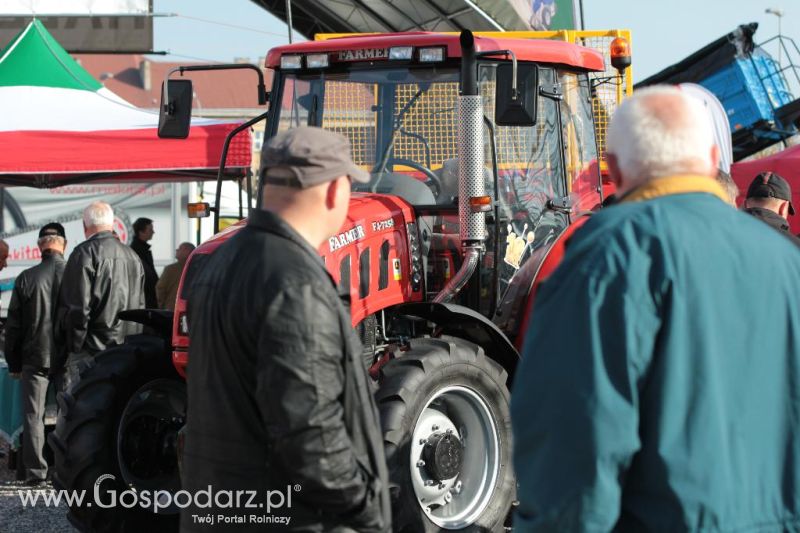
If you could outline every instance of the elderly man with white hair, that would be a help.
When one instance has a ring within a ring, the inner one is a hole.
[[[718,154],[709,123],[698,102],[673,88],[655,87],[635,93],[614,115],[608,133],[608,167],[618,188],[619,202],[591,217],[571,238],[562,264],[539,289],[512,394],[512,419],[519,502],[513,531],[777,531],[800,527],[800,259],[799,250],[771,228],[726,204],[724,191],[715,181]]]
[[[87,239],[77,246],[70,255],[64,271],[57,314],[58,327],[57,337],[63,350],[51,372],[58,370],[64,365],[62,384],[65,390],[77,381],[80,371],[87,366],[94,356],[111,345],[123,342],[125,336],[141,332],[141,326],[131,322],[118,320],[118,312],[129,309],[139,309],[144,307],[144,272],[140,259],[129,247],[122,244],[113,232],[114,215],[111,206],[105,202],[97,201],[87,206],[83,213],[84,233]]]

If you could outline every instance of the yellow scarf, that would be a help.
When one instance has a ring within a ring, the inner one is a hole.
[[[669,195],[692,193],[708,193],[718,197],[723,201],[727,202],[727,197],[723,188],[717,181],[710,177],[697,175],[677,175],[653,179],[631,190],[619,199],[619,203],[643,201]]]

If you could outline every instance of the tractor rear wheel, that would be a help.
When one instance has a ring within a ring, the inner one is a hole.
[[[511,433],[507,373],[501,366],[486,356],[482,348],[458,338],[444,337],[412,340],[408,349],[381,369],[380,387],[376,396],[381,415],[387,461],[390,473],[395,532],[430,532],[444,530],[479,531],[502,531],[515,495],[515,483],[511,462]]]
[[[149,335],[130,336],[123,345],[115,346],[97,355],[92,365],[83,370],[76,385],[58,397],[60,411],[55,430],[49,441],[55,453],[54,485],[59,489],[86,492],[83,504],[70,506],[68,517],[73,526],[83,532],[178,531],[178,508],[164,505],[172,499],[164,494],[155,498],[158,490],[173,494],[181,488],[177,460],[177,436],[184,422],[186,403],[185,385],[175,370],[163,340]],[[158,514],[154,512],[156,506],[152,500],[159,500]],[[102,507],[93,499],[97,492]],[[146,492],[149,496],[149,504],[143,499]]]

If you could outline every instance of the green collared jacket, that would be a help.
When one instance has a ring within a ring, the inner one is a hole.
[[[520,504],[514,522],[514,532],[568,531],[800,531],[800,250],[767,225],[725,204],[711,179],[685,176],[658,180],[627,195],[622,202],[593,216],[570,240],[563,263],[541,287],[536,300],[512,394],[512,419]]]

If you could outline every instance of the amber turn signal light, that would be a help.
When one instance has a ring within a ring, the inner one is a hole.
[[[211,211],[210,204],[205,202],[198,202],[194,203],[189,203],[187,206],[187,211],[189,218],[205,218],[210,216]]]
[[[492,205],[492,201],[490,196],[480,196],[476,197],[469,197],[469,204],[472,211],[476,213],[483,212],[487,212],[491,211]]]

